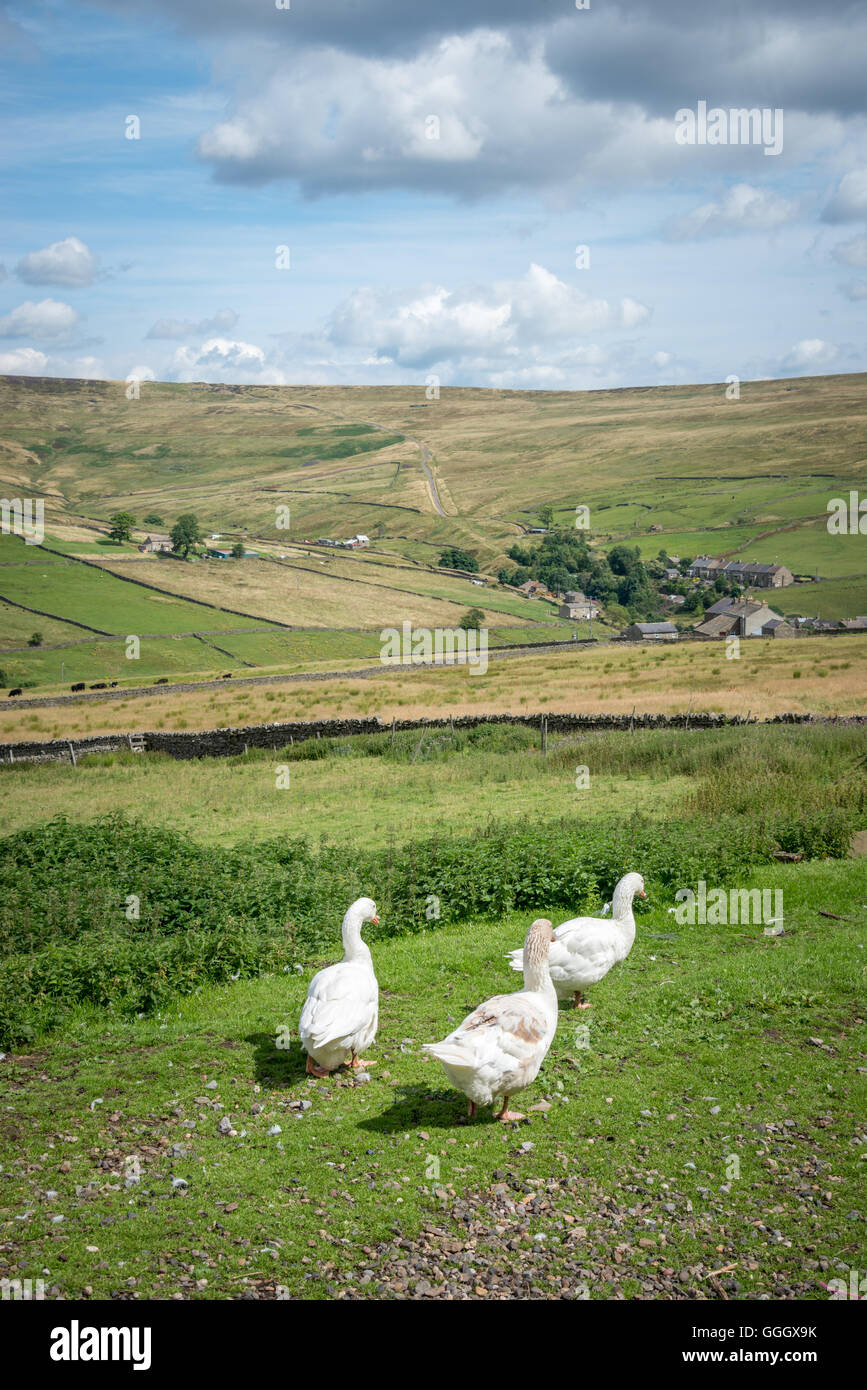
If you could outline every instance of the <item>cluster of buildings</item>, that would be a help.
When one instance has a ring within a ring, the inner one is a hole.
[[[793,624],[771,609],[764,600],[726,598],[719,601],[706,610],[703,620],[692,629],[692,635],[701,639],[707,639],[732,636],[745,637],[759,636],[775,638],[792,637],[796,635]]]
[[[697,556],[688,568],[688,576],[707,582],[712,582],[721,577],[727,581],[737,583],[744,587],[763,588],[779,588],[786,587],[794,582],[794,576],[786,566],[777,564],[766,564],[755,561],[734,561],[706,556]]]
[[[359,533],[354,536],[345,540],[336,540],[328,538],[318,538],[314,544],[330,548],[349,549],[367,548],[370,544],[369,536]]]

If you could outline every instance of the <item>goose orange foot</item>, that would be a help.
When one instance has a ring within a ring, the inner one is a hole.
[[[510,1122],[516,1122],[523,1121],[526,1117],[523,1113],[510,1111],[507,1107],[505,1100],[503,1108],[496,1116],[497,1119],[505,1123]]]
[[[583,992],[579,990],[574,992],[573,1000],[575,1008],[586,1009],[591,1007],[590,1003],[585,998]]]
[[[328,1069],[321,1067],[315,1063],[312,1057],[308,1053],[306,1064],[306,1073],[320,1078],[327,1077],[331,1074]]]
[[[353,1054],[349,1066],[353,1069],[359,1069],[374,1066],[378,1063],[360,1058]]]

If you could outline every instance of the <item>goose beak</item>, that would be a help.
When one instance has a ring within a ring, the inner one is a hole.
[[[378,915],[374,914],[370,920],[374,924],[379,924],[380,920]]]
[[[639,897],[644,898],[646,899],[647,895],[645,889],[640,889],[638,895]]]

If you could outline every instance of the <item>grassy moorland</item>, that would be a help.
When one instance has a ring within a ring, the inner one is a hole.
[[[569,811],[551,795],[555,821],[526,815],[516,802],[500,824],[468,830],[460,806],[486,779],[555,791],[575,761],[575,749],[552,750],[546,763],[514,730],[460,735],[422,751],[429,798],[441,808],[436,836],[407,843],[370,802],[340,822],[302,778],[326,768],[349,798],[386,767],[407,802],[419,773],[409,741],[378,738],[294,746],[289,790],[269,794],[302,802],[292,820],[312,841],[328,820],[330,841],[316,847],[286,836],[252,844],[257,828],[241,780],[259,771],[239,759],[198,766],[212,781],[174,784],[195,839],[162,828],[145,783],[192,772],[120,759],[82,765],[79,787],[96,800],[126,775],[144,817],[35,825],[26,811],[0,845],[0,1017],[12,1049],[0,1064],[5,1161],[0,1190],[0,1273],[43,1280],[61,1296],[200,1299],[258,1297],[827,1298],[827,1281],[863,1264],[864,1027],[861,1000],[867,870],[845,855],[851,832],[865,824],[864,737],[857,729],[759,730],[601,737],[582,756],[597,816]],[[566,1008],[542,1073],[522,1099],[522,1127],[464,1121],[462,1100],[420,1049],[487,995],[516,986],[503,956],[538,914],[597,909],[624,868],[640,868],[649,900],[639,905],[637,945],[595,992],[589,1015]],[[380,1029],[369,1077],[304,1075],[296,1021],[311,972],[337,954],[337,926],[344,903],[363,887],[380,903],[381,927],[369,929],[381,987]],[[728,887],[781,890],[785,935],[767,937],[760,921],[726,926],[680,925],[670,912],[677,888],[701,878]],[[66,792],[62,769],[9,770],[9,807],[34,776],[43,806]],[[224,825],[208,844],[193,805],[204,796],[239,804],[237,838]],[[631,816],[630,785],[655,793]],[[680,783],[678,799],[657,795],[665,774]],[[140,893],[140,913],[130,921],[123,906]]]
[[[369,629],[407,620],[449,626],[480,594],[466,579],[434,572],[443,545],[470,550],[490,577],[507,561],[505,553],[550,504],[557,522],[571,525],[577,505],[590,507],[591,543],[604,549],[625,540],[644,554],[713,552],[783,562],[796,574],[822,577],[773,597],[784,612],[850,618],[867,610],[867,573],[861,536],[827,534],[828,501],[862,485],[865,409],[864,377],[848,376],[744,384],[737,403],[713,386],[574,393],[445,390],[437,402],[423,402],[414,388],[241,387],[147,383],[139,401],[127,401],[121,383],[0,378],[0,479],[8,493],[46,496],[49,534],[72,554],[91,555],[119,581],[138,571],[167,591],[148,600],[90,571],[39,574],[35,562],[0,572],[7,597],[42,607],[58,622],[74,618],[104,628],[111,612],[122,631],[156,635],[154,620],[162,610],[166,632],[193,631],[186,597],[306,628]],[[158,514],[166,530],[184,512],[194,511],[208,531],[254,543],[269,558],[236,564],[139,563],[130,549],[105,546],[106,520],[120,508],[139,519]],[[551,606],[526,603],[500,586],[489,586],[483,601],[491,627],[552,622]],[[297,544],[320,535],[345,536],[357,530],[373,537],[373,552],[355,556],[306,551]],[[15,652],[14,680],[51,681],[54,668],[26,651]],[[199,610],[198,627],[209,630],[231,625]],[[186,650],[167,671],[195,669]],[[78,678],[103,675],[90,664]]]

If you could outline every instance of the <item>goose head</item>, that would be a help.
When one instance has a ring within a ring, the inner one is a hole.
[[[379,925],[379,919],[375,902],[366,896],[355,901],[348,910],[347,917],[351,915],[353,922],[360,928],[366,921]]]
[[[526,936],[523,951],[523,969],[525,989],[529,990],[549,992],[556,1004],[556,999],[551,982],[548,967],[548,959],[550,944],[556,939],[551,921],[547,919],[537,919],[531,926]]]
[[[616,918],[630,911],[634,897],[646,898],[646,894],[643,877],[637,873],[629,873],[618,882],[614,890],[613,899],[612,915]]]
[[[550,943],[556,940],[551,921],[547,919],[537,919],[532,924],[525,939],[524,948],[524,961],[539,962],[548,958]]]

